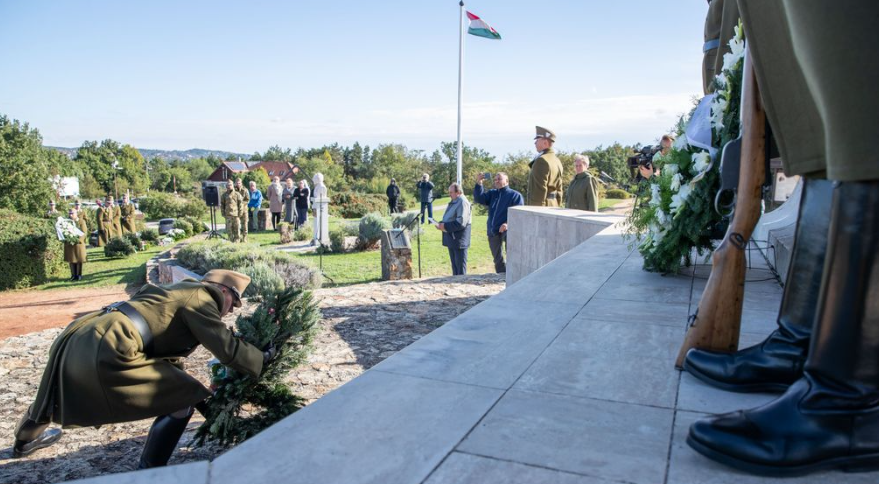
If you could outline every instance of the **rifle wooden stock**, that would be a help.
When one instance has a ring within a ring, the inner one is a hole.
[[[744,251],[760,216],[762,187],[765,177],[765,115],[762,106],[752,62],[746,50],[744,62],[741,113],[742,144],[740,172],[735,209],[732,220],[722,242],[712,256],[712,269],[697,310],[693,324],[689,327],[675,364],[676,368],[681,368],[687,351],[692,348],[726,352],[733,352],[738,349],[746,267]]]

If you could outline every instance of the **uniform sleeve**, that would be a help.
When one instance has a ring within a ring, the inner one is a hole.
[[[598,197],[597,182],[594,178],[590,178],[589,191],[587,202],[587,210],[592,211],[598,211]]]
[[[226,213],[227,205],[227,198],[225,195],[221,197],[221,213],[224,214]]]
[[[531,176],[534,178],[533,191],[528,194],[529,200],[529,205],[540,206],[545,206],[549,180],[550,176],[550,168],[548,163],[542,156],[535,161],[532,167]]]
[[[208,293],[206,288],[197,291],[183,308],[183,315],[188,328],[197,340],[226,366],[255,377],[262,373],[263,355],[261,350],[235,337],[230,329],[222,322],[216,302]]]

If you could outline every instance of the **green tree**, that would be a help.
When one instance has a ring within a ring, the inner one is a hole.
[[[249,189],[249,184],[251,181],[255,182],[257,187],[264,196],[266,196],[268,187],[271,183],[271,179],[264,168],[260,167],[255,170],[249,171],[242,179],[243,184]]]
[[[38,215],[46,210],[48,201],[53,198],[52,187],[49,180],[50,174],[47,149],[42,147],[42,139],[37,129],[31,129],[27,123],[21,123],[17,120],[10,120],[4,115],[0,115],[0,209],[7,208],[23,214]]]
[[[130,145],[120,145],[117,141],[106,139],[99,144],[95,141],[86,141],[78,150],[75,159],[81,167],[90,172],[92,176],[105,193],[114,194],[118,190],[120,197],[124,191],[121,187],[131,189],[135,195],[143,193],[150,185],[150,180],[147,174],[146,163],[139,151]]]
[[[211,165],[205,158],[197,158],[188,162],[183,166],[190,172],[192,181],[200,182],[206,180],[214,171],[218,165],[216,166]]]

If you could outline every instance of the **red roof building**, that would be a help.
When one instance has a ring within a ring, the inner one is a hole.
[[[270,179],[277,176],[284,180],[289,177],[293,177],[293,165],[287,162],[273,161],[245,162],[231,161],[226,161],[209,176],[207,181],[218,182],[223,182],[244,175],[249,172],[258,168],[264,168]]]

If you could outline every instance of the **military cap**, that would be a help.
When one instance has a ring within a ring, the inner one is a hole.
[[[536,133],[535,140],[539,138],[545,138],[549,139],[554,142],[556,141],[556,135],[550,130],[536,125]]]
[[[222,269],[214,269],[206,273],[202,279],[202,282],[210,282],[222,285],[230,289],[236,297],[236,301],[232,303],[234,307],[241,307],[241,296],[251,281],[250,277],[244,274],[234,271]]]

